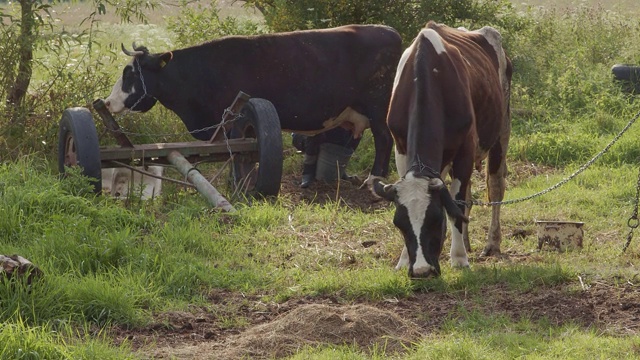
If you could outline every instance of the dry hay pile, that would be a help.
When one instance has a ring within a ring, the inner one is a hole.
[[[375,348],[385,349],[387,354],[391,354],[401,352],[421,335],[418,330],[418,326],[401,318],[396,314],[366,305],[340,306],[331,306],[316,304],[309,304],[295,309],[277,318],[272,322],[254,327],[230,340],[220,355],[221,358],[229,359],[248,358],[279,358],[289,356],[306,346],[333,345],[353,345],[365,351]]]

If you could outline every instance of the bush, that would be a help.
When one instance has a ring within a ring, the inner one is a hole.
[[[332,27],[350,24],[361,24],[372,23],[385,24],[397,29],[407,44],[414,38],[422,27],[431,19],[452,26],[465,26],[473,28],[489,25],[500,27],[514,26],[518,23],[511,2],[504,0],[346,0],[249,0],[246,5],[252,5],[261,10],[270,29],[277,32]]]
[[[228,35],[249,35],[262,33],[263,31],[257,22],[250,20],[240,19],[230,16],[221,19],[216,1],[212,1],[208,6],[202,6],[200,3],[195,6],[187,6],[193,1],[182,0],[181,5],[182,9],[177,16],[167,18],[167,28],[175,34],[177,39],[177,44],[182,47],[190,46]]]

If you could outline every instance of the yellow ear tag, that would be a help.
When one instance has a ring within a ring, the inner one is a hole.
[[[164,67],[167,63],[167,61],[161,60],[160,66],[161,68]],[[169,56],[169,61],[171,61],[173,57],[173,53],[171,52],[169,52],[170,58]]]

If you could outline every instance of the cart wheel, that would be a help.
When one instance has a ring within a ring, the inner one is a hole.
[[[91,181],[95,193],[101,192],[101,166],[99,145],[96,128],[90,112],[87,108],[80,107],[66,109],[63,113],[59,126],[58,142],[58,160],[59,170],[61,174],[65,174],[65,166],[81,166],[83,175],[95,179]]]
[[[258,146],[258,162],[247,159],[251,157],[242,157],[238,160],[233,160],[232,175],[235,186],[252,195],[267,196],[277,196],[279,192],[281,183],[283,162],[283,154],[281,128],[277,112],[272,103],[267,100],[258,98],[251,98],[243,107],[241,111],[242,116],[237,119],[231,131],[231,138],[256,138]]]

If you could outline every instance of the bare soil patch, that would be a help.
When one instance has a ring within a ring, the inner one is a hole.
[[[429,292],[418,293],[408,298],[374,302],[339,303],[331,298],[299,298],[280,303],[263,303],[259,297],[245,297],[238,293],[218,292],[211,297],[211,309],[221,308],[233,302],[244,302],[234,315],[247,319],[248,323],[244,326],[225,328],[223,319],[210,309],[195,309],[191,312],[157,314],[155,323],[143,329],[128,330],[116,329],[117,342],[127,339],[136,350],[152,359],[197,359],[208,358],[241,359],[248,358],[257,359],[280,358],[292,355],[299,349],[308,346],[350,344],[369,352],[373,346],[385,347],[389,353],[400,352],[425,335],[438,330],[445,320],[457,317],[461,311],[477,311],[483,314],[535,321],[544,320],[556,325],[573,324],[617,335],[638,335],[640,328],[640,289],[630,284],[615,287],[598,281],[587,288],[571,291],[565,286],[545,287],[525,292],[512,291],[502,286],[492,286],[482,290],[482,295],[449,294]],[[482,302],[477,301],[474,296],[482,296]]]
[[[287,198],[293,203],[305,203],[322,204],[333,203],[337,201],[351,209],[366,212],[371,212],[391,206],[389,202],[381,199],[373,194],[367,188],[360,188],[364,179],[355,179],[352,181],[341,180],[334,183],[329,183],[322,181],[316,181],[308,188],[304,189],[299,187],[301,180],[301,175],[298,174],[294,175],[284,175],[281,184],[281,196]]]

